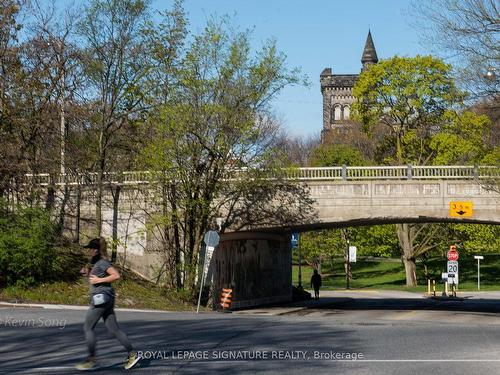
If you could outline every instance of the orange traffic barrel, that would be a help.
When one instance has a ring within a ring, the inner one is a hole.
[[[222,308],[229,308],[231,304],[232,298],[232,289],[223,288],[222,291],[221,296],[221,300],[220,300]]]

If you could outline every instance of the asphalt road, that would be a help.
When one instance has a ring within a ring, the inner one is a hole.
[[[465,374],[500,373],[500,302],[490,296],[486,298],[471,297],[456,301],[432,301],[412,295],[358,294],[345,293],[302,304],[241,311],[230,314],[216,313],[172,313],[117,311],[118,319],[136,347],[147,359],[142,360],[137,368],[126,372],[121,367],[126,355],[119,343],[106,332],[102,322],[98,326],[98,354],[101,367],[95,374],[107,374],[131,372],[139,374],[204,374],[217,373],[240,374],[266,373],[317,374]],[[0,374],[66,374],[81,373],[73,369],[74,364],[86,357],[82,326],[85,310],[6,307],[0,308]]]

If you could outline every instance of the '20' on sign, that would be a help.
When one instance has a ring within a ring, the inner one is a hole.
[[[454,274],[458,273],[458,262],[456,261],[448,261],[447,266],[447,272],[450,273]]]
[[[456,261],[448,261],[447,265],[448,277],[448,283],[458,285],[458,277],[459,271],[458,262]]]

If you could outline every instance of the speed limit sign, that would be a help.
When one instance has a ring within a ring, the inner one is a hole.
[[[449,261],[447,262],[448,282],[451,283],[458,284],[458,271],[459,273],[458,261]],[[454,276],[449,276],[452,275]]]

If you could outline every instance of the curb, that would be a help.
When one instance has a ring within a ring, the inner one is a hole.
[[[45,304],[23,303],[17,303],[1,302],[0,300],[0,308],[4,307],[7,308],[30,308],[49,309],[72,310],[87,310],[90,306],[73,305],[55,304]],[[175,313],[180,311],[153,310],[149,309],[142,309],[120,308],[115,308],[115,311],[134,312],[160,313]]]
[[[307,307],[298,307],[296,308],[276,308],[276,311],[269,310],[265,311],[259,310],[257,307],[255,310],[249,309],[234,311],[233,310],[233,314],[240,315],[250,315],[273,316],[280,316],[292,313],[295,313],[299,311],[307,310]]]

